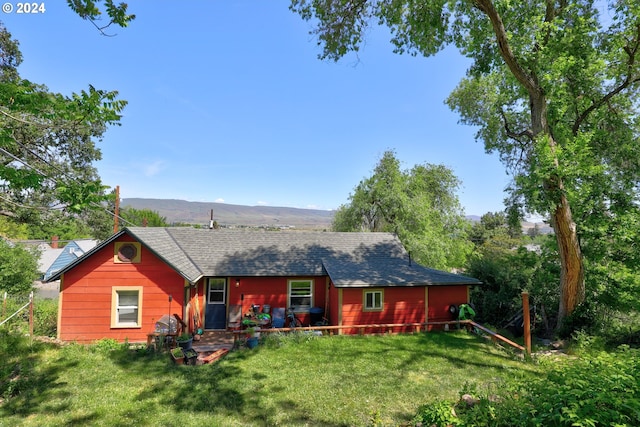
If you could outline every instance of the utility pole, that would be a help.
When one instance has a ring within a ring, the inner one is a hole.
[[[114,228],[113,230],[114,234],[118,232],[118,221],[119,215],[120,195],[120,191],[119,186],[116,186],[115,193],[116,198],[115,199],[114,221]]]

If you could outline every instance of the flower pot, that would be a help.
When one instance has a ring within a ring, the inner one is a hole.
[[[193,338],[189,338],[188,340],[178,340],[176,341],[179,346],[184,350],[187,350],[192,348],[192,346]]]
[[[247,339],[247,347],[251,349],[257,347],[259,342],[258,337],[252,337]]]

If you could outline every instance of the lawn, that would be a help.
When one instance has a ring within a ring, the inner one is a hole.
[[[495,347],[492,343],[463,332],[385,336],[353,336],[278,338],[253,350],[244,349],[232,352],[218,363],[200,366],[174,366],[166,354],[158,355],[126,350],[103,343],[89,347],[73,345],[60,348],[42,344],[12,350],[0,345],[0,356],[12,358],[11,387],[3,387],[6,399],[0,406],[0,425],[49,426],[67,425],[238,426],[280,425],[285,426],[335,426],[408,425],[420,405],[441,399],[456,400],[465,383],[487,389],[500,387],[502,379],[538,375],[538,365],[523,362],[511,352]],[[8,376],[4,371],[0,381]]]

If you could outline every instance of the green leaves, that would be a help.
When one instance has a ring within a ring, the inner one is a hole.
[[[11,296],[28,294],[32,290],[33,282],[39,277],[37,258],[36,254],[20,246],[15,246],[0,238],[0,292],[6,292]]]
[[[464,266],[472,245],[466,238],[468,225],[455,192],[460,183],[457,177],[445,166],[428,164],[418,165],[407,171],[400,170],[400,163],[393,152],[387,151],[383,156],[375,168],[372,176],[361,181],[350,196],[350,203],[339,208],[334,217],[333,228],[337,231],[383,231],[396,233],[413,258],[424,265],[434,268],[447,269]]]
[[[128,5],[123,2],[117,4],[112,0],[103,0],[98,2],[91,0],[67,0],[68,6],[83,19],[90,21],[103,35],[108,35],[103,31],[113,24],[115,24],[123,28],[128,26],[130,22],[134,20],[136,16],[132,14],[127,14]],[[101,19],[103,14],[100,7],[101,2],[109,20],[105,25],[97,25]]]

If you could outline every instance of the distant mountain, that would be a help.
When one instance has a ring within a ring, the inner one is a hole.
[[[249,206],[210,202],[193,202],[181,200],[166,199],[126,198],[121,200],[121,207],[131,207],[137,209],[148,209],[156,212],[170,223],[184,223],[208,225],[213,210],[213,219],[219,224],[225,226],[260,226],[291,227],[307,229],[326,229],[330,228],[334,212],[332,211],[283,207],[257,206]]]
[[[172,199],[126,198],[121,200],[121,207],[131,207],[137,209],[147,209],[157,212],[171,224],[182,223],[208,225],[213,211],[213,219],[223,226],[274,227],[308,229],[330,229],[333,218],[334,211],[281,207],[236,205],[223,203],[209,202],[194,202]],[[541,223],[523,222],[523,232],[527,233],[528,229],[538,226],[539,232],[545,234],[553,231],[548,224]],[[472,222],[480,221],[480,215],[467,215],[466,218]]]

